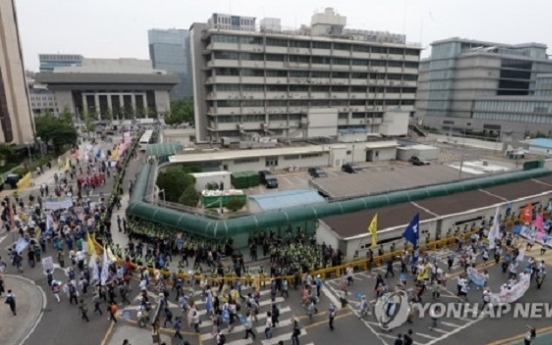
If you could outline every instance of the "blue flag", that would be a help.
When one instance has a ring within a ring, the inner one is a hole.
[[[418,261],[419,253],[419,213],[417,213],[410,222],[405,230],[403,234],[403,238],[404,238],[413,245],[412,263],[416,263]]]

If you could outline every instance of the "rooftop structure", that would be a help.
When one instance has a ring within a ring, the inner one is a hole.
[[[82,55],[72,54],[56,54],[39,54],[39,61],[40,65],[38,70],[43,73],[53,72],[54,69],[58,67],[77,66],[82,65],[84,57]]]
[[[261,21],[261,29],[257,31],[254,18],[213,15],[207,23],[194,23],[190,28],[194,85],[196,140],[203,142],[217,142],[224,136],[240,141],[254,134],[268,135],[276,137],[301,138],[320,136],[337,137],[339,133],[352,130],[363,133],[357,140],[364,141],[369,133],[383,133],[389,127],[384,125],[386,113],[395,112],[407,121],[413,109],[416,91],[418,67],[421,47],[416,44],[408,44],[405,39],[392,39],[385,33],[378,34],[358,30],[346,31],[346,18],[329,9],[313,16],[312,26],[294,30],[283,30],[278,19],[270,18]],[[389,117],[389,123],[396,122],[395,117]],[[400,135],[406,135],[406,127]]]

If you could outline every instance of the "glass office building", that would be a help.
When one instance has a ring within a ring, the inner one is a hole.
[[[148,31],[148,36],[150,59],[152,60],[154,68],[164,70],[171,74],[178,75],[180,82],[170,93],[171,100],[186,98],[192,98],[192,76],[190,72],[191,68],[189,44],[189,34],[188,30],[174,29],[163,30],[159,29],[153,29]]]

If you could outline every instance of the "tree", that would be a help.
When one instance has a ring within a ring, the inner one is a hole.
[[[170,113],[166,114],[164,117],[165,124],[170,125],[178,125],[185,122],[192,122],[194,118],[194,110],[193,101],[188,99],[184,99],[171,102],[171,108]]]
[[[199,201],[199,193],[195,190],[195,186],[192,184],[187,187],[179,198],[178,201],[180,204],[191,207],[196,207]]]
[[[182,167],[169,167],[164,171],[159,173],[157,179],[156,183],[159,188],[160,189],[164,190],[165,196],[166,201],[173,202],[179,202],[179,199],[185,190],[190,186],[194,187],[195,181],[194,177],[186,173]]]
[[[50,113],[46,113],[45,115],[35,118],[36,136],[41,138],[46,143],[52,143],[55,153],[59,154],[64,146],[69,145],[75,145],[78,135],[72,121],[73,116],[70,114],[62,114],[59,118]]]
[[[233,212],[239,211],[240,210],[245,206],[246,202],[246,200],[235,196],[233,197],[231,197],[226,206],[227,209]]]
[[[86,109],[84,109],[82,115],[82,116],[84,123],[84,128],[88,136],[90,132],[94,132],[95,130],[95,124],[93,120],[91,112]]]

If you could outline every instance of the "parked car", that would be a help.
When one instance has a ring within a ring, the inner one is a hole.
[[[327,177],[327,174],[321,168],[317,167],[312,167],[308,169],[308,174],[314,178],[320,178]]]
[[[358,166],[352,163],[347,163],[343,165],[342,166],[341,170],[350,174],[355,174],[360,172],[362,170]]]
[[[419,166],[430,165],[430,162],[425,159],[418,156],[412,156],[409,161],[411,163],[416,166]]]
[[[260,179],[261,184],[265,185],[268,188],[278,188],[278,181],[276,177],[269,171],[263,170],[264,171],[259,171]]]

